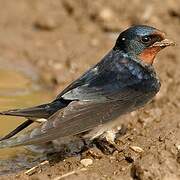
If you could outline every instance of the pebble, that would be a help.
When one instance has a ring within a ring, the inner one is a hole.
[[[180,150],[180,144],[175,144],[175,148],[176,147],[179,152]]]
[[[58,26],[58,23],[52,18],[40,18],[42,19],[38,19],[35,23],[35,25],[34,23],[35,27],[41,30],[45,30],[50,31],[54,29]]]
[[[130,148],[134,151],[138,153],[142,153],[144,151],[141,147],[135,146],[130,146]]]
[[[93,164],[93,160],[91,159],[83,159],[79,162],[86,167]]]

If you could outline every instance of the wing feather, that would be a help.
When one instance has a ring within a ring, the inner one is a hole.
[[[137,108],[137,101],[140,101],[142,98],[142,94],[138,94],[138,96],[136,92],[129,91],[129,97],[132,97],[127,99],[108,102],[103,102],[80,101],[74,101],[70,103],[67,107],[58,111],[49,118],[48,121],[43,124],[37,132],[37,134],[33,133],[33,131],[29,133],[29,137],[22,140],[18,140],[17,143],[9,139],[12,142],[7,146],[14,146],[34,144],[44,143],[62,137],[74,135],[84,132],[88,131],[109,121],[116,118],[121,115],[126,113],[132,111]],[[0,147],[2,147],[3,142],[4,141],[0,142]],[[150,99],[147,95],[147,101]],[[142,103],[146,103],[144,100]]]

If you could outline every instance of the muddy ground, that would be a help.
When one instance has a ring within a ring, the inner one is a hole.
[[[112,46],[119,32],[133,24],[146,24],[154,26],[165,31],[171,39],[180,44],[180,0],[174,0],[160,1],[152,0],[147,1],[139,0],[134,0],[130,1],[122,0],[98,0],[94,1],[88,0],[20,0],[16,1],[6,0],[0,0],[0,58],[22,66],[29,63],[41,76],[42,81],[52,88],[55,95],[90,66],[96,63]],[[1,177],[1,179],[53,179],[61,176],[69,172],[75,171],[75,174],[71,173],[64,178],[68,180],[75,179],[79,180],[122,179],[137,179],[141,180],[150,179],[156,179],[173,180],[180,179],[180,90],[180,52],[177,47],[167,49],[160,53],[155,64],[162,83],[161,91],[152,102],[143,109],[129,115],[121,121],[127,128],[126,134],[120,137],[117,143],[121,150],[109,155],[91,156],[85,151],[82,156],[84,158],[89,157],[93,160],[93,164],[84,168],[80,161],[81,155],[68,157],[64,160],[58,156],[54,159],[58,161],[45,165],[36,172],[30,176],[24,174],[24,172],[7,176]],[[137,146],[143,149],[138,152],[133,150],[131,146]]]

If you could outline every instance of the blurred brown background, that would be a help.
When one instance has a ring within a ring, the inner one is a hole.
[[[38,83],[43,81],[46,87],[52,86],[53,96],[75,79],[90,66],[96,63],[113,45],[119,32],[134,24],[145,24],[153,26],[166,32],[169,38],[180,44],[180,0],[147,0],[134,0],[130,1],[124,0],[97,0],[95,1],[89,0],[0,0],[0,68],[5,70],[7,66],[21,71],[29,76],[31,80],[35,79]],[[85,171],[68,177],[66,179],[140,179],[163,179],[167,180],[180,179],[179,151],[180,149],[180,76],[180,56],[179,45],[174,48],[169,48],[159,54],[155,66],[162,81],[162,86],[161,91],[152,103],[137,113],[133,113],[127,118],[128,124],[128,136],[125,136],[120,145],[122,148],[122,152],[111,156],[104,156],[99,160],[94,159],[93,165]],[[24,179],[34,178],[45,179],[52,179],[80,167],[79,159],[70,159],[65,162],[59,162],[52,167],[48,167],[39,174],[28,177],[21,173],[18,177]],[[130,145],[134,145],[139,146],[145,150],[141,155],[137,154],[130,149]],[[21,79],[11,81],[11,88],[17,84]],[[129,155],[133,162],[125,160]],[[26,86],[29,82],[23,81],[22,85]],[[11,176],[8,178],[15,178],[15,176]],[[0,82],[2,84],[7,82]],[[33,101],[31,97],[32,105]]]

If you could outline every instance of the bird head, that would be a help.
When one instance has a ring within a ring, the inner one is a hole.
[[[165,38],[165,33],[155,28],[149,26],[141,25],[137,25],[131,27],[124,31],[120,34],[117,40],[114,48],[116,51],[116,49],[126,52],[124,53],[129,53],[136,56],[137,57],[143,62],[148,64],[152,64],[158,52],[168,46],[176,45],[175,44],[175,43]]]

